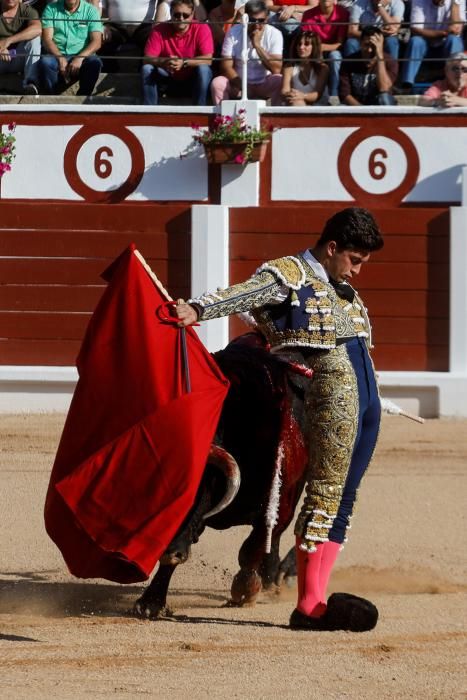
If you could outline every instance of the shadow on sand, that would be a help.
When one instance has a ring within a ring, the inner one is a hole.
[[[125,586],[111,583],[70,581],[71,582],[58,582],[52,579],[57,572],[49,572],[16,572],[0,573],[0,614],[34,614],[47,617],[71,617],[82,616],[113,617],[133,617],[132,609],[134,603],[144,590],[142,585],[129,585]],[[172,601],[178,597],[187,599],[179,607],[202,608],[218,608],[225,604],[228,597],[227,591],[186,590],[172,589],[169,594]]]

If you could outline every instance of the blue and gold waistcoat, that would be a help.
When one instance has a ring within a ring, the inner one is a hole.
[[[356,293],[353,302],[340,298],[331,284],[319,278],[301,253],[266,262],[247,281],[203,295],[188,302],[197,305],[202,321],[228,315],[249,312],[267,339],[272,349],[278,349],[282,347],[298,346],[321,349],[333,349],[341,340],[359,336],[365,338],[371,347],[370,325],[366,311],[360,298]]]
[[[272,349],[295,346],[319,349],[334,349],[339,342],[357,336],[365,338],[369,346],[371,342],[371,329],[367,313],[360,298],[356,293],[353,302],[340,298],[331,284],[320,279],[302,256],[299,254],[266,262],[259,268],[258,273],[270,272],[290,289],[289,295],[282,303],[265,305],[251,312],[260,329],[268,339]]]

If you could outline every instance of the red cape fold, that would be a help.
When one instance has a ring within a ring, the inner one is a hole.
[[[81,578],[99,577],[123,583],[146,580],[183,521],[194,501],[228,387],[228,382],[191,328],[185,329],[192,391],[186,394],[180,329],[159,319],[156,311],[166,300],[146,271],[131,246],[103,273],[109,284],[90,321],[77,362],[79,377],[52,471],[45,507],[45,523],[48,534],[59,548],[72,574]]]

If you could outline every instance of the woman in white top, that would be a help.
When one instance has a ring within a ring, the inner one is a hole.
[[[327,105],[328,101],[327,85],[329,69],[322,61],[321,45],[320,38],[312,32],[304,31],[297,34],[292,44],[290,52],[290,60],[283,68],[282,92],[283,102],[289,106]]]

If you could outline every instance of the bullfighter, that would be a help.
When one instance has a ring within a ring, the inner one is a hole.
[[[366,209],[351,207],[338,212],[328,220],[320,237],[313,249],[266,262],[247,281],[187,301],[179,300],[176,311],[181,327],[205,320],[243,312],[250,312],[273,352],[291,362],[305,366],[313,371],[312,378],[303,377],[301,387],[292,387],[291,392],[300,390],[305,394],[301,421],[309,452],[305,499],[295,527],[298,586],[298,603],[290,618],[290,627],[294,629],[325,630],[344,629],[359,631],[371,629],[377,623],[378,611],[369,601],[346,594],[335,593],[327,600],[326,592],[331,572],[339,552],[345,542],[360,482],[371,460],[378,436],[381,408],[374,368],[369,352],[371,345],[371,329],[364,303],[349,282],[369,260],[371,253],[384,247],[382,235],[372,215]]]

